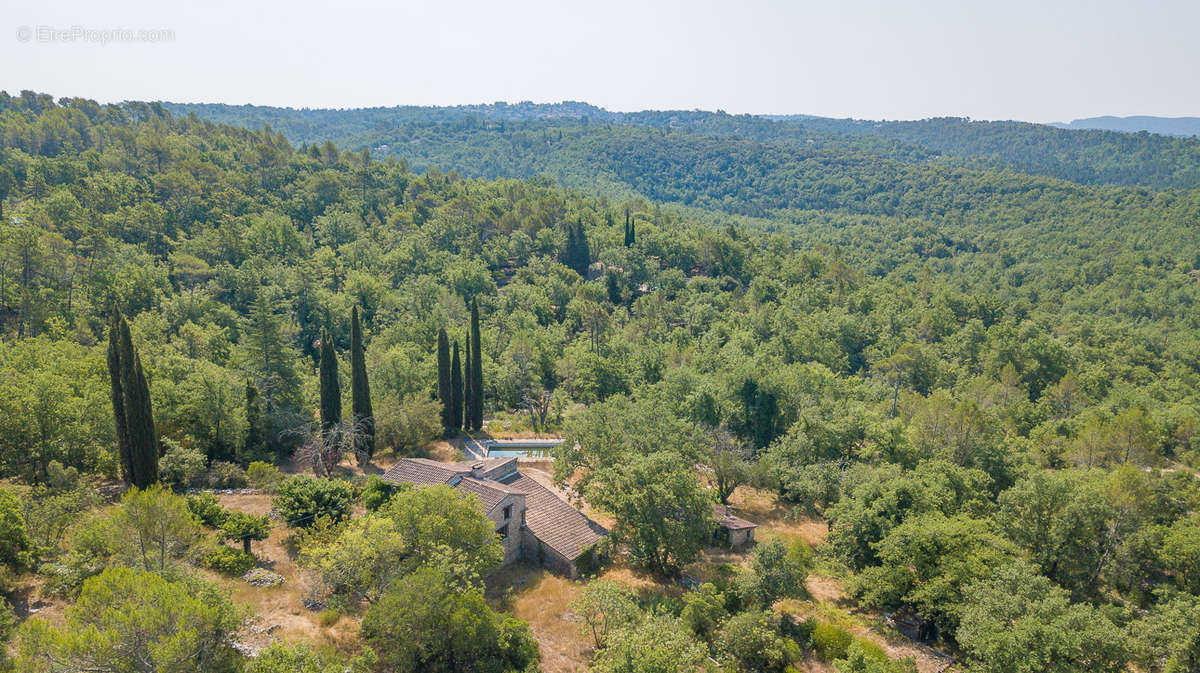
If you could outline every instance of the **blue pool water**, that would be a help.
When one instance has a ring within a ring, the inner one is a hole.
[[[555,449],[563,440],[486,440],[486,456],[503,458],[514,457],[543,458],[553,458]]]
[[[525,457],[548,458],[554,458],[553,449],[541,447],[535,448],[532,447],[528,448],[490,448],[488,451],[488,457]]]

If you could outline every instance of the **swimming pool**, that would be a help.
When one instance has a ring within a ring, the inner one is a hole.
[[[550,440],[488,440],[485,444],[488,457],[504,457],[553,458],[555,448],[562,443],[562,439],[552,439]]]
[[[552,449],[528,447],[526,448],[489,448],[488,453],[488,457],[518,457],[541,458],[554,458],[554,453]]]

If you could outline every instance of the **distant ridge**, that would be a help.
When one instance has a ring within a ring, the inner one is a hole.
[[[1066,123],[1060,122],[1048,124],[1060,128],[1074,130],[1105,130],[1129,133],[1146,132],[1175,136],[1200,136],[1200,117],[1177,117],[1133,116],[1123,117],[1107,116],[1077,119]]]

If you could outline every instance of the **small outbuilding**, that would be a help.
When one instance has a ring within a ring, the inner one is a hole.
[[[713,507],[714,518],[716,525],[714,533],[714,543],[734,547],[741,547],[754,542],[756,524],[736,516],[730,507],[718,504]]]

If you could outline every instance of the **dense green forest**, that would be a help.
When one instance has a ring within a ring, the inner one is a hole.
[[[395,123],[382,111],[321,113],[270,128],[241,128],[143,103],[106,105],[27,92],[0,96],[0,477],[0,552],[11,587],[33,574],[69,602],[63,621],[1,619],[20,671],[135,670],[139,656],[156,670],[447,670],[534,670],[540,655],[526,625],[485,604],[481,585],[500,553],[488,523],[445,488],[395,492],[378,481],[340,479],[328,454],[330,427],[371,416],[374,451],[417,455],[446,429],[438,334],[472,349],[467,385],[490,425],[566,433],[554,467],[562,480],[611,517],[630,564],[660,579],[676,577],[708,541],[712,505],[743,484],[777,495],[793,513],[829,523],[824,545],[760,543],[747,565],[680,598],[652,603],[604,580],[588,583],[576,608],[595,639],[594,671],[781,671],[820,656],[847,673],[914,670],[814,619],[798,624],[772,610],[778,600],[804,596],[803,575],[816,567],[843,580],[860,607],[914,619],[922,639],[952,652],[963,671],[1190,671],[1200,666],[1200,323],[1200,197],[1186,166],[1160,174],[1135,156],[1170,162],[1188,141],[1128,136],[1136,152],[1075,156],[1095,172],[1072,181],[1018,172],[1011,157],[992,167],[933,159],[917,131],[905,138],[810,133],[808,120],[770,137],[605,120],[481,119],[477,110]],[[279,645],[252,659],[228,646],[239,613],[194,567],[245,571],[271,523],[175,488],[246,484],[275,489],[274,506],[338,609],[363,616],[354,658]],[[113,505],[96,484],[128,477],[126,445],[156,437],[160,486],[129,490]],[[154,415],[134,440],[114,422],[115,390]],[[1094,185],[1124,162],[1150,187]],[[284,477],[272,466],[300,456],[320,475]],[[256,125],[245,108],[212,108],[218,120]],[[133,646],[127,614],[149,627]],[[345,453],[370,460],[356,434]]]
[[[826,118],[803,115],[765,117],[702,111],[652,111],[617,113],[583,103],[567,102],[558,104],[508,103],[444,108],[424,107],[373,108],[357,110],[318,110],[208,104],[163,104],[174,115],[196,114],[206,119],[253,128],[272,126],[295,143],[319,143],[328,140],[350,149],[387,145],[389,152],[405,158],[425,158],[433,150],[444,166],[458,167],[464,156],[481,150],[477,127],[468,139],[456,137],[467,129],[480,126],[501,138],[490,142],[502,143],[514,125],[570,129],[583,125],[586,132],[600,136],[591,142],[604,142],[609,136],[595,127],[628,126],[685,131],[690,134],[752,141],[758,143],[826,147],[839,151],[863,152],[905,162],[935,162],[953,167],[1007,169],[1088,184],[1190,189],[1200,186],[1200,139],[1094,130],[1070,130],[1023,122],[988,122],[957,118],[943,118],[914,121],[876,121]],[[552,163],[534,166],[498,164],[485,167],[505,177],[521,177],[562,169]],[[440,128],[433,148],[408,146],[424,142],[431,126]],[[481,176],[480,166],[466,161],[460,169]],[[521,139],[512,139],[522,154],[530,150]],[[774,168],[769,162],[757,170]]]

